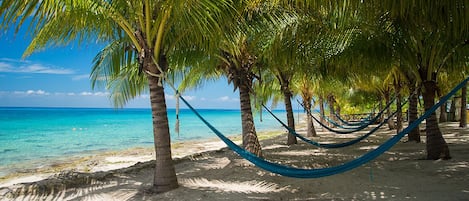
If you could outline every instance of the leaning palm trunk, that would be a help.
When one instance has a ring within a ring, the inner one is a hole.
[[[250,86],[245,86],[249,84],[242,84],[239,86],[240,102],[241,111],[242,127],[242,138],[243,147],[250,152],[258,156],[262,156],[262,152],[260,144],[256,133],[251,106],[251,101],[249,93],[250,93]]]
[[[285,105],[285,110],[286,108],[288,126],[292,129],[295,130],[295,123],[291,100],[292,94],[288,87],[285,87],[283,90]],[[289,132],[288,134],[287,145],[297,144],[297,140],[296,136],[295,136]]]
[[[418,96],[416,86],[415,88],[412,84],[409,88],[412,94],[411,95],[409,99],[409,120],[409,125],[416,121],[418,117]],[[410,132],[408,135],[408,141],[422,142],[421,141],[420,134],[420,130],[419,125],[411,131]]]
[[[148,76],[151,106],[153,125],[154,143],[156,155],[156,161],[153,185],[154,189],[151,189],[158,193],[169,191],[178,187],[178,183],[172,158],[171,149],[171,145],[169,127],[167,115],[167,109],[165,99],[164,87],[161,86],[159,78],[152,76]],[[146,68],[150,71],[156,71],[156,66],[152,65],[152,61],[147,61],[150,67]],[[166,59],[162,58],[159,63],[161,67],[166,68],[167,64]]]
[[[427,144],[426,143],[427,152],[427,159],[435,160],[440,159],[451,159],[448,146],[442,135],[442,134],[439,128],[435,111],[426,119],[426,138]],[[427,81],[429,80],[423,82],[424,87],[423,96],[425,111],[427,111],[434,105],[435,101],[435,96],[437,87],[435,81]]]
[[[467,105],[467,81],[462,88],[461,90],[462,94],[461,99],[461,110],[460,115],[461,115],[460,119],[460,123],[459,127],[466,128],[467,126],[467,113],[466,109]]]

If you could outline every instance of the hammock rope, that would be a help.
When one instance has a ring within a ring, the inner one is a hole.
[[[181,95],[179,97],[199,119],[203,122],[223,141],[235,152],[242,157],[259,167],[267,171],[289,177],[300,178],[316,178],[328,176],[345,172],[360,166],[378,157],[397,143],[403,137],[433,113],[445,102],[461,88],[469,79],[468,77],[454,88],[436,104],[428,110],[420,117],[399,133],[389,139],[374,150],[368,152],[360,157],[337,166],[315,169],[298,168],[279,164],[271,162],[257,156],[242,148],[225,136],[212,125],[203,118]]]
[[[299,138],[305,142],[318,147],[325,148],[340,148],[349,146],[355,144],[368,137],[372,134],[374,133],[386,123],[388,119],[394,116],[398,111],[393,112],[393,113],[382,122],[372,129],[367,133],[366,134],[349,141],[341,143],[323,143],[317,142],[307,138],[302,135],[301,135],[287,125],[270,110],[264,105],[263,106],[267,112],[269,112],[283,127],[287,129],[289,133]],[[406,104],[407,100],[402,104],[402,106]]]

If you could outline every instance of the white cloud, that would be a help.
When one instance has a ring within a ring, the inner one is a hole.
[[[108,96],[111,94],[108,92],[96,92],[92,94],[95,96]]]
[[[50,93],[43,90],[28,90],[26,91],[14,91],[13,94],[20,95],[50,95]]]
[[[42,74],[73,74],[74,72],[73,70],[69,69],[61,68],[59,67],[49,66],[37,63],[32,63],[28,61],[18,60],[3,58],[4,59],[0,59],[0,72],[13,73],[21,73]]]
[[[44,95],[49,95],[49,93],[47,93],[43,90],[39,90],[35,91],[33,90],[29,90],[28,89],[27,94],[31,94]]]
[[[35,95],[47,96],[51,95],[56,96],[92,96],[103,97],[108,96],[111,94],[108,92],[89,92],[85,91],[80,93],[70,92],[48,92],[44,90],[38,89],[40,90],[36,90],[16,91],[1,91],[0,90],[1,94],[9,95],[7,94],[14,95],[20,95],[24,96]]]
[[[220,101],[224,101],[223,102],[229,101],[230,98],[228,96],[224,96],[217,99]]]
[[[72,77],[72,80],[76,81],[80,80],[89,79],[90,75],[88,74],[83,74],[81,75],[77,75]]]
[[[240,100],[236,98],[231,98],[228,96],[224,96],[217,98],[216,101],[227,102],[236,102]]]
[[[188,101],[192,101],[196,99],[196,96],[184,96],[184,98]]]
[[[196,96],[183,95],[183,98],[188,101],[191,101],[196,100]],[[175,96],[176,95],[166,94],[165,95],[166,99],[169,100],[174,100],[176,99]]]
[[[95,93],[91,92],[82,92],[78,95],[85,96],[107,96],[111,94],[108,92],[93,92]],[[74,93],[69,93],[70,95],[74,95]]]
[[[4,62],[0,62],[0,70],[4,69],[11,68],[11,64],[10,66],[9,64]]]
[[[170,94],[165,94],[165,98],[168,100],[175,100],[175,96]]]

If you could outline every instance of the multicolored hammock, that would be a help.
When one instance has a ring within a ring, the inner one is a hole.
[[[279,164],[268,161],[253,154],[239,146],[224,135],[202,117],[182,96],[178,96],[190,109],[197,116],[230,148],[240,156],[248,160],[257,166],[267,171],[289,177],[300,178],[318,178],[342,173],[360,166],[378,157],[397,143],[403,137],[433,113],[445,102],[461,88],[469,79],[468,77],[449,92],[446,96],[442,97],[438,103],[433,106],[420,117],[403,130],[391,138],[375,149],[366,153],[360,157],[337,166],[315,169],[309,169],[293,167]]]

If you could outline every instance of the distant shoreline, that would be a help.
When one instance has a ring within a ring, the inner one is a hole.
[[[39,107],[31,106],[33,107],[25,106],[0,106],[0,110],[3,109],[72,109],[70,110],[78,109],[82,109],[87,110],[85,109],[94,110],[117,110],[115,111],[124,110],[146,110],[151,111],[151,108],[137,108],[139,107],[131,108],[123,108],[103,107]],[[210,111],[240,111],[240,109],[234,108],[197,108],[197,110]],[[293,109],[294,114],[295,113],[300,112],[300,113],[304,113],[302,109]],[[272,111],[279,112],[283,112],[286,110],[282,109],[274,109]],[[190,109],[186,107],[181,107],[180,110],[184,110],[189,111]],[[177,109],[176,108],[167,108],[168,111],[172,111]]]

